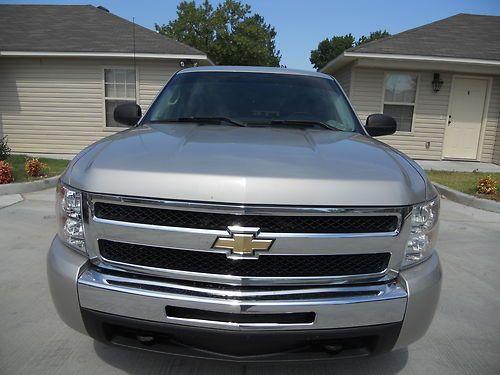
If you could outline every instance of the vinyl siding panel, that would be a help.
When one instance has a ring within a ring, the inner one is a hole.
[[[15,153],[75,154],[89,144],[123,129],[105,128],[103,73],[104,67],[133,67],[132,62],[123,59],[53,58],[1,58],[0,63],[0,134],[8,135],[9,145]],[[178,61],[164,61],[137,60],[138,102],[145,111],[158,91],[178,68]]]
[[[382,99],[383,79],[384,75],[383,71],[375,70],[370,70],[355,68],[353,74],[352,91],[350,95],[350,99],[358,114],[361,120],[365,122],[368,116],[373,113],[380,113],[382,104]]]
[[[492,153],[492,162],[500,165],[500,78],[496,77],[493,84],[490,105],[488,113],[488,128],[496,127],[495,132],[494,131],[495,136],[494,145]]]
[[[484,135],[482,149],[480,153],[480,161],[487,162],[495,162],[500,165],[500,128],[499,124],[500,120],[500,77],[495,77],[492,81],[492,85],[490,99],[486,117]]]
[[[352,74],[352,64],[348,64],[350,65],[347,65],[335,72],[335,74],[333,75],[342,87],[345,92],[347,96],[350,96],[351,72]]]
[[[500,125],[497,125],[496,136],[495,140],[495,144],[492,157],[492,162],[500,165]]]
[[[179,66],[178,62],[173,63],[143,62],[139,68],[139,102],[143,111],[147,110],[149,106],[156,96],[159,91],[176,71],[179,70]]]

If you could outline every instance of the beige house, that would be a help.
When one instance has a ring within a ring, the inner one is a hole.
[[[0,5],[0,136],[7,135],[10,148],[17,153],[74,155],[89,144],[123,129],[114,121],[112,113],[116,105],[125,101],[137,101],[143,110],[147,109],[161,87],[179,69],[181,64],[211,64],[205,53],[168,38],[109,13],[106,9],[90,6]]]
[[[463,14],[458,15],[348,50],[325,66],[322,71],[336,77],[350,98],[362,121],[370,114],[383,112],[392,116],[398,121],[398,131],[394,134],[380,139],[414,158],[431,160],[452,159],[500,163],[500,17]]]

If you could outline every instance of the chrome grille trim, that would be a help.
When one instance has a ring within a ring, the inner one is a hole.
[[[99,239],[99,250],[104,260],[128,264],[174,270],[201,273],[201,272],[218,275],[230,275],[242,277],[290,277],[343,276],[368,274],[384,272],[387,267],[391,253],[337,254],[307,255],[302,254],[296,255],[261,255],[258,259],[235,259],[219,253],[200,251],[195,252],[171,248],[142,245]]]
[[[84,219],[88,250],[92,262],[96,265],[105,268],[187,280],[194,280],[232,285],[248,285],[341,284],[392,280],[397,276],[409,228],[405,220],[411,211],[409,207],[391,207],[387,208],[369,207],[365,208],[353,207],[329,207],[249,206],[229,204],[213,204],[113,196],[109,195],[84,193]],[[268,215],[397,215],[399,224],[394,232],[382,233],[269,233],[261,232],[259,236],[277,238],[271,249],[271,253],[283,255],[306,254],[314,255],[331,254],[333,249],[336,254],[391,252],[391,258],[388,268],[383,272],[375,274],[347,276],[309,277],[291,278],[241,277],[168,270],[109,261],[101,257],[98,248],[98,239],[105,239],[145,245],[171,247],[185,250],[222,252],[227,254],[227,250],[211,249],[216,237],[227,235],[226,231],[159,226],[117,221],[95,218],[93,204],[98,201],[102,202],[183,210],[253,215],[263,214]]]
[[[362,215],[349,214],[335,215],[318,214],[313,216],[305,215],[267,215],[236,214],[178,210],[173,210],[166,207],[148,207],[124,204],[108,203],[98,201],[94,203],[94,215],[101,219],[139,224],[186,228],[226,231],[229,226],[259,228],[261,232],[274,233],[326,233],[331,234],[336,233],[340,234],[363,233],[389,233],[397,231],[399,216],[394,214],[380,215],[371,215],[367,213]]]
[[[343,285],[374,282],[384,282],[393,280],[397,277],[398,272],[387,269],[382,272],[374,274],[339,276],[294,277],[293,278],[277,277],[244,277],[191,272],[175,270],[168,270],[144,266],[133,265],[111,261],[101,258],[103,260],[97,260],[93,263],[100,267],[116,271],[128,271],[144,275],[149,275],[184,280],[217,283],[228,285],[246,285],[259,286],[278,285],[282,286],[293,285]]]
[[[99,202],[121,204],[132,205],[155,208],[162,208],[175,210],[194,211],[212,213],[222,213],[240,215],[273,215],[278,216],[282,215],[297,216],[342,215],[377,215],[382,216],[390,214],[398,216],[398,228],[401,224],[401,215],[406,207],[387,207],[383,208],[379,207],[319,207],[297,206],[277,206],[245,205],[212,203],[192,202],[186,202],[167,200],[126,197],[98,194],[86,194],[92,202]]]

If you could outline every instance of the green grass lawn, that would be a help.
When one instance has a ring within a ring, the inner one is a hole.
[[[499,188],[498,183],[500,179],[500,173],[465,172],[458,172],[440,171],[428,170],[426,172],[429,178],[433,181],[459,191],[476,196],[477,179],[490,175],[497,181],[497,189]],[[496,198],[490,197],[491,200]],[[498,201],[498,193],[496,199]],[[482,194],[481,197],[485,197]]]
[[[24,169],[24,165],[26,161],[26,159],[31,157],[25,155],[11,155],[6,161],[12,165],[13,171],[14,182],[17,183],[37,180],[45,177],[34,178],[26,176]],[[52,177],[61,174],[65,169],[69,162],[69,160],[58,159],[44,158],[39,158],[40,161],[48,165],[48,167],[45,172],[47,177]]]

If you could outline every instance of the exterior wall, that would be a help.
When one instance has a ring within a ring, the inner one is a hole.
[[[89,144],[124,128],[105,128],[103,69],[107,67],[133,67],[132,61],[120,59],[56,58],[0,58],[0,134],[7,135],[9,144],[13,151],[20,153],[75,154]],[[138,102],[144,111],[148,107],[158,91],[178,68],[178,61],[153,60],[137,60]]]
[[[491,161],[497,164],[500,164],[500,77],[494,77],[493,83],[491,91],[491,96],[487,116],[483,148],[482,161]]]
[[[393,135],[379,138],[380,140],[400,150],[413,158],[418,159],[440,160],[441,159],[453,73],[440,71],[441,79],[445,82],[438,93],[434,93],[431,86],[431,82],[433,78],[433,71],[417,71],[419,78],[415,108],[413,127],[411,132],[398,132]],[[380,113],[383,109],[383,88],[385,72],[398,70],[386,70],[371,68],[363,68],[357,67],[353,69],[351,86],[352,90],[350,98],[361,120],[365,121],[366,117],[373,113]],[[480,161],[491,162],[499,118],[500,106],[500,79],[496,76],[492,86],[490,102],[488,108],[482,149],[480,141]]]
[[[350,90],[352,75],[352,64],[350,64],[343,67],[334,73],[333,75],[342,87],[345,92],[347,96],[350,96]]]
[[[497,164],[500,165],[500,124],[498,125],[497,126],[496,135],[494,149],[492,158],[492,162]]]

